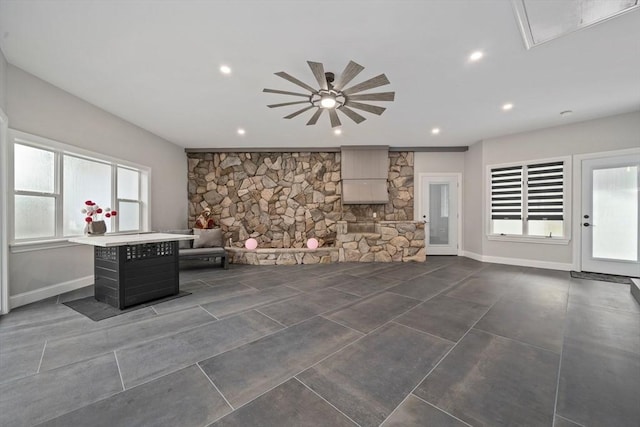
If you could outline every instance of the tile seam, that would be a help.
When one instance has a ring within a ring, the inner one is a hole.
[[[214,382],[206,373],[202,368],[199,363],[195,364],[210,383],[215,389],[222,397],[229,407],[231,408],[232,412],[236,410],[235,409],[227,399],[222,392],[217,386]]]

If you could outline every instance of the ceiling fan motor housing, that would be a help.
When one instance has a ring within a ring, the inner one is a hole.
[[[332,72],[326,72],[325,75],[326,80],[329,85],[331,86],[331,85],[335,80],[335,74]]]

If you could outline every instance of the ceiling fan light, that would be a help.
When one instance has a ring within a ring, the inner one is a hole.
[[[320,103],[321,107],[330,109],[335,107],[337,103],[335,97],[334,97],[330,95],[326,95],[321,98],[321,99]]]

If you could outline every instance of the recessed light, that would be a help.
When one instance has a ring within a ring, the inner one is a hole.
[[[223,74],[227,74],[225,75],[231,74],[231,69],[230,67],[226,65],[222,65],[219,70]]]
[[[508,111],[512,109],[513,109],[513,104],[511,103],[507,103],[503,105],[502,108],[504,111]]]
[[[440,129],[438,128],[433,128],[431,131],[432,134],[436,135],[440,133]]]
[[[342,134],[342,130],[340,129],[335,129],[334,132],[335,135],[340,135]]]
[[[237,128],[237,133],[240,135],[245,135],[246,132],[245,129],[239,128],[238,130]]]
[[[560,112],[560,114],[562,117],[566,117],[570,116],[573,112],[572,110],[567,110]]]
[[[476,61],[480,60],[483,56],[483,52],[481,51],[475,51],[469,56],[469,60],[472,61]]]

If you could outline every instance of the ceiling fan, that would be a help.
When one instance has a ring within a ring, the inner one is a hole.
[[[341,74],[337,77],[331,72],[325,72],[323,63],[308,61],[307,62],[319,86],[318,90],[285,72],[277,72],[276,75],[307,90],[310,94],[263,88],[263,92],[297,96],[306,98],[306,100],[267,105],[271,108],[300,104],[309,104],[283,118],[290,119],[312,109],[316,109],[306,125],[315,125],[323,112],[327,110],[332,127],[342,126],[337,111],[341,112],[358,124],[367,119],[353,109],[357,109],[379,115],[383,113],[386,108],[360,102],[358,101],[394,101],[395,92],[387,92],[359,94],[364,91],[386,85],[390,83],[386,76],[382,74],[347,88],[344,87],[355,78],[365,68],[353,61],[349,62]]]

